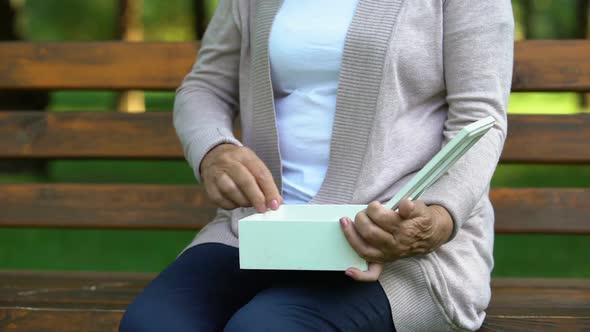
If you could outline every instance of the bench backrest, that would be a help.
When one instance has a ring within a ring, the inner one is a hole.
[[[0,184],[0,227],[45,227],[198,229],[210,220],[214,212],[213,206],[205,199],[200,187],[192,185],[59,184]],[[134,43],[112,42],[72,43],[44,43],[0,42],[0,89],[23,89],[174,90],[193,64],[199,43]],[[182,159],[182,152],[172,127],[171,112],[137,114],[78,112],[57,113],[32,111],[28,112],[0,112],[0,159],[43,159]],[[590,190],[561,188],[499,188],[493,189],[491,195],[496,211],[496,231],[503,233],[567,233],[590,234]],[[508,139],[501,159],[502,163],[565,164],[590,164],[590,114],[572,115],[510,115]],[[590,91],[590,41],[525,41],[516,43],[513,91]]]

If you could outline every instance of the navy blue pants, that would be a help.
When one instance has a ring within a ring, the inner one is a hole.
[[[153,281],[147,287],[128,308],[121,322],[120,331],[219,331],[244,332],[279,331],[283,332],[300,331],[388,331],[394,331],[389,303],[383,290],[379,283],[362,283],[351,280],[341,272],[308,272],[239,270],[238,249],[220,244],[203,244],[191,248],[185,252]]]

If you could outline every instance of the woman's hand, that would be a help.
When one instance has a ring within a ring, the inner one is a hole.
[[[203,179],[208,197],[219,206],[225,209],[234,209],[240,207],[255,207],[258,212],[264,212],[270,209],[276,210],[283,202],[270,171],[254,152],[245,147],[241,147],[231,144],[221,144],[210,150],[203,159],[200,166],[201,175]]]
[[[376,281],[382,272],[384,263],[388,263],[409,256],[426,254],[435,250],[448,241],[453,229],[453,222],[451,216],[444,207],[436,205],[428,206],[422,201],[405,201],[401,203],[398,212],[386,208],[378,202],[372,202],[367,208],[356,215],[354,223],[347,216],[340,219],[344,234],[355,251],[363,258],[369,262],[369,271],[361,271],[355,268],[347,269],[346,274],[357,281]]]

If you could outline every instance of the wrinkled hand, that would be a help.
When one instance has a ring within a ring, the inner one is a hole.
[[[271,173],[266,166],[253,151],[245,147],[241,147],[231,144],[221,144],[210,150],[203,159],[200,166],[201,174],[208,197],[216,204],[225,209],[234,209],[240,207],[255,207],[258,212],[264,212],[270,209],[277,210],[284,200],[280,195]]]
[[[363,258],[369,262],[369,271],[361,271],[355,268],[348,269],[345,274],[358,281],[376,281],[382,272],[384,263],[388,263],[405,257],[426,254],[435,250],[448,241],[453,229],[453,222],[451,216],[444,207],[436,205],[427,206],[423,201],[407,201],[402,202],[397,212],[387,208],[378,202],[372,202],[367,208],[356,215],[354,223],[347,216],[340,219],[343,231],[348,241],[356,252]]]

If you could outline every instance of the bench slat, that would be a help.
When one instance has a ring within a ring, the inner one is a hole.
[[[574,317],[560,316],[538,317],[524,316],[520,317],[500,316],[491,316],[487,316],[487,317],[483,327],[480,332],[496,331],[500,332],[509,331],[542,331],[549,332],[553,331],[557,332],[586,331],[590,330],[590,318],[586,317]]]
[[[173,43],[151,42],[134,43],[120,42],[78,42],[58,43],[44,42],[38,43],[4,42],[0,44],[0,89],[147,89],[170,90],[177,88],[184,76],[189,70],[196,56],[199,46],[199,42],[181,42]],[[590,91],[590,64],[587,60],[590,56],[590,41],[533,40],[515,42],[515,66],[513,84],[513,91]]]
[[[190,186],[130,185],[44,184],[0,184],[0,226],[31,227],[69,227],[102,228],[153,229],[200,229],[211,220],[216,210],[207,202],[198,185]]]
[[[209,222],[214,215],[213,205],[206,199],[200,186],[120,185],[59,184],[2,184],[0,188],[0,227],[72,227],[95,228],[158,229],[199,229]],[[504,233],[586,234],[590,234],[590,221],[587,217],[590,213],[590,189],[506,189],[492,189],[491,197],[496,210],[496,232]]]
[[[538,233],[555,234],[559,233],[582,234],[590,234],[590,204],[590,188],[578,189],[551,188],[549,189],[503,188],[491,190],[491,198],[494,205],[496,217],[495,230],[499,233]]]
[[[117,332],[120,321],[124,313],[124,309],[106,311],[93,309],[70,310],[66,311],[48,308],[22,308],[0,307],[0,326],[10,326],[10,331],[19,332],[53,331],[68,332],[90,331],[97,332]],[[521,317],[488,315],[480,332],[503,331],[560,331],[564,332],[577,331],[586,331],[590,329],[590,318],[584,317],[571,317],[563,316],[535,317],[527,316]]]
[[[529,40],[515,43],[515,52],[512,91],[590,91],[590,47],[590,40]]]
[[[120,321],[124,311],[120,310],[109,311],[92,309],[80,310],[64,310],[48,308],[38,308],[0,307],[0,327],[7,327],[6,331],[17,332],[57,331],[62,332],[117,332]]]
[[[0,271],[0,326],[11,326],[18,331],[32,331],[40,328],[41,323],[45,329],[49,326],[58,326],[78,331],[83,327],[92,326],[90,330],[103,331],[115,331],[121,316],[126,307],[155,275],[147,273],[143,274],[129,273],[55,272],[23,271]],[[493,295],[483,331],[511,330],[537,327],[541,330],[582,330],[590,325],[590,280],[560,279],[513,279],[495,278],[492,283]]]
[[[0,112],[0,158],[26,159],[31,158],[46,158],[57,159],[61,158],[98,159],[102,158],[123,159],[180,159],[184,157],[172,125],[172,113],[162,112],[138,114],[128,114],[112,112]],[[579,114],[577,115],[509,115],[509,135],[502,157],[502,162],[535,163],[559,163],[563,164],[590,163],[590,150],[587,145],[590,140],[590,114]]]
[[[88,310],[92,309],[111,310],[119,310],[124,309],[155,275],[146,273],[74,272],[47,272],[18,270],[14,271],[8,270],[0,271],[0,307],[19,306],[41,308],[57,308],[63,310],[73,310],[77,309]]]
[[[106,311],[93,309],[70,310],[66,311],[48,308],[14,308],[0,307],[0,326],[10,326],[10,331],[19,332],[51,331],[70,332],[88,331],[117,332],[120,321],[124,313],[123,309]],[[525,316],[521,317],[488,315],[480,332],[503,331],[560,331],[564,332],[577,331],[586,331],[590,329],[590,318],[584,317],[551,316],[547,317],[537,317]]]
[[[61,113],[43,112],[0,112],[0,158],[113,158],[178,159],[183,157],[182,149],[172,126],[172,116],[171,112],[161,113],[132,114],[113,112],[65,112]]]
[[[590,149],[587,144],[590,140],[590,114],[579,114],[575,115],[509,115],[508,136],[501,158],[503,162],[520,163],[558,163],[563,164],[572,163],[590,163]]]
[[[178,42],[174,43],[156,42],[131,43],[127,42],[73,42],[59,43],[43,42],[39,43],[19,42],[1,42],[0,47],[0,89],[76,89],[119,90],[125,89],[158,90],[172,90],[179,86],[183,78],[189,71],[195,59],[199,46],[199,42]]]

